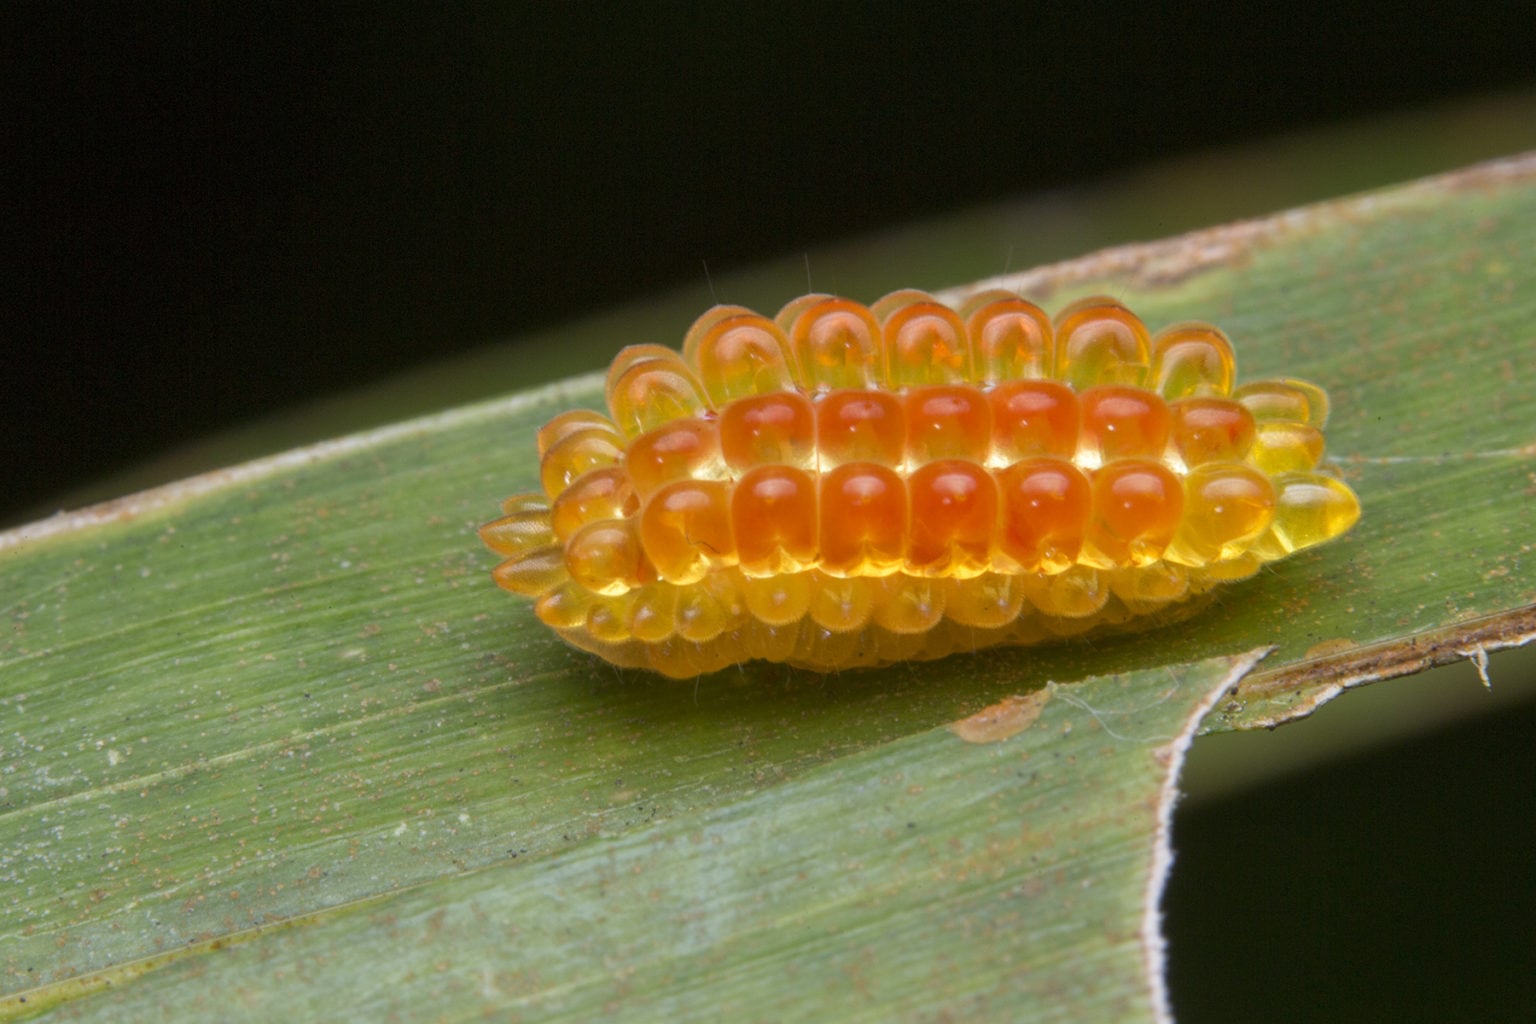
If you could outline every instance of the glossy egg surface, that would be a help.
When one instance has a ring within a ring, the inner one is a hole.
[[[607,377],[607,415],[579,409],[556,416],[538,433],[542,493],[513,496],[480,536],[504,560],[492,574],[500,587],[534,599],[536,615],[571,644],[618,664],[685,678],[755,658],[825,671],[1075,635],[1097,627],[1164,619],[1183,601],[1348,530],[1360,516],[1356,495],[1320,465],[1328,403],[1321,388],[1289,378],[1236,385],[1233,348],[1219,329],[1205,323],[1179,323],[1151,335],[1141,320],[1112,298],[1081,299],[1051,317],[1010,291],[982,291],[956,310],[925,293],[902,290],[868,306],[825,294],[797,298],[771,319],[737,306],[716,306],[694,323],[679,352],[657,345],[634,345],[618,354]]]

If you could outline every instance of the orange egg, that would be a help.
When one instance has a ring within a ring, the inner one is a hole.
[[[617,664],[686,678],[757,658],[826,671],[1006,644],[1033,643],[1137,621],[1349,530],[1361,513],[1356,495],[1320,465],[1329,402],[1317,386],[1288,378],[1235,385],[1235,357],[1227,336],[1207,323],[1179,323],[1153,334],[1125,305],[1103,296],[1079,300],[1050,320],[1038,306],[1006,290],[981,291],[957,309],[911,289],[867,305],[824,294],[795,299],[772,319],[739,307],[716,307],[697,319],[679,353],[656,345],[632,346],[616,358],[607,383],[608,412],[567,411],[538,432],[542,494],[518,495],[480,533],[503,561],[492,574],[498,586],[533,599],[535,615],[568,642]]]

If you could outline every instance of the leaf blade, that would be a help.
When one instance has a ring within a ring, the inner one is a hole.
[[[593,378],[366,435],[65,521],[0,549],[0,601],[13,625],[1,651],[6,902],[0,910],[5,989],[55,984],[260,928],[526,857],[554,863],[607,837],[642,833],[648,819],[735,807],[772,779],[827,769],[922,733],[1041,679],[1080,679],[1279,642],[1272,663],[1220,711],[1219,727],[1254,727],[1314,707],[1337,683],[1285,673],[1366,665],[1365,679],[1405,667],[1419,637],[1438,636],[1443,654],[1470,638],[1487,648],[1518,641],[1534,597],[1517,561],[1529,534],[1529,377],[1503,371],[1536,334],[1531,303],[1536,199],[1531,157],[1498,166],[1166,244],[1056,268],[1030,279],[1060,300],[1074,292],[1111,288],[1156,321],[1203,315],[1233,328],[1246,376],[1293,371],[1328,385],[1335,398],[1334,452],[1384,461],[1347,464],[1368,510],[1355,534],[1234,589],[1213,611],[1176,629],[1076,646],[979,655],[817,681],[754,665],[698,691],[612,672],[558,645],[523,608],[491,592],[473,530],[502,494],[533,485],[531,433],[553,410],[597,398]]]
[[[281,1014],[298,991],[311,1015],[455,1020],[516,1012],[540,1020],[685,1019],[709,1011],[740,1019],[918,1020],[945,1013],[994,1020],[1020,1006],[1039,1006],[1041,1020],[1154,1020],[1158,954],[1144,945],[1157,923],[1125,928],[1123,892],[1159,891],[1166,866],[1166,826],[1179,760],[1203,712],[1263,655],[1255,652],[1193,666],[1167,667],[1040,690],[1008,735],[967,741],[962,727],[936,728],[864,750],[728,803],[584,845],[550,864],[505,864],[439,879],[405,893],[332,915],[308,928],[266,931],[208,963],[185,956],[130,988],[98,993],[73,1006],[80,1019],[161,1020],[178,1013],[258,1020]],[[390,985],[368,967],[388,962]],[[325,964],[323,975],[310,977],[307,964]]]

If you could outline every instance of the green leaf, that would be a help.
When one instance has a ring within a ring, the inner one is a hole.
[[[1536,534],[1530,496],[1536,461],[1536,379],[1521,370],[1536,336],[1536,299],[1531,268],[1536,238],[1536,154],[1526,154],[1411,185],[1149,244],[1128,246],[998,281],[1056,303],[1096,291],[1109,291],[1156,324],[1199,316],[1221,324],[1235,340],[1241,377],[1297,376],[1325,385],[1331,398],[1328,449],[1361,499],[1365,516],[1348,538],[1282,564],[1272,577],[1231,590],[1223,612],[1180,629],[1176,657],[1201,657],[1224,648],[1235,636],[1276,639],[1278,651],[1205,728],[1266,728],[1307,714],[1342,689],[1536,639],[1536,587],[1518,565]]]
[[[115,1019],[349,1007],[455,1019],[486,1008],[576,1019],[733,1007],[774,1017],[811,1005],[854,1020],[1060,1007],[1064,1019],[1154,1019],[1158,1005],[1139,946],[1171,766],[1155,759],[1244,664],[1234,653],[1274,645],[1262,668],[1218,704],[1206,727],[1251,728],[1306,713],[1343,687],[1536,636],[1536,592],[1520,565],[1532,542],[1536,379],[1524,371],[1536,333],[1536,158],[1526,157],[1267,219],[1108,252],[1003,280],[1054,307],[1088,291],[1111,291],[1156,325],[1193,316],[1217,321],[1234,337],[1244,378],[1291,373],[1325,385],[1334,403],[1329,445],[1365,505],[1357,530],[1229,590],[1198,618],[1156,632],[823,677],[755,664],[690,686],[612,670],[558,644],[522,604],[493,590],[474,532],[502,496],[534,485],[533,430],[558,409],[599,401],[596,376],[263,460],[0,536],[0,599],[12,626],[0,653],[0,975],[11,1014],[72,1000],[71,1012]],[[1045,701],[1039,722],[1006,742],[970,746],[939,727],[1013,695]]]
[[[664,819],[630,779],[600,777],[618,821],[566,824],[597,833],[543,862],[513,850],[485,870],[448,873],[382,901],[371,901],[303,928],[269,931],[205,964],[200,943],[152,978],[78,1007],[85,1020],[274,1019],[299,1002],[314,1019],[467,1019],[521,1012],[543,1019],[689,1019],[707,1011],[724,1019],[1003,1019],[1020,1005],[1056,1006],[1043,1020],[1149,1020],[1159,993],[1155,910],[1129,914],[1124,894],[1158,890],[1167,865],[1165,846],[1150,841],[1166,829],[1175,773],[1200,715],[1259,655],[1039,689],[946,729],[926,730],[745,787],[728,801],[702,800],[703,809],[673,808]],[[398,827],[400,847],[417,846],[431,823]]]

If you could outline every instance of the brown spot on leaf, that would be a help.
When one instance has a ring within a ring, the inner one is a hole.
[[[1337,638],[1317,643],[1307,649],[1302,656],[1306,659],[1319,659],[1336,655],[1355,649],[1358,645],[1356,641],[1348,638]]]
[[[1043,688],[1027,694],[1010,696],[971,715],[950,724],[948,728],[963,740],[972,743],[991,743],[1003,741],[1023,731],[1037,719],[1049,698],[1049,691]]]

